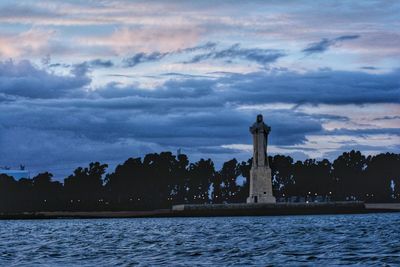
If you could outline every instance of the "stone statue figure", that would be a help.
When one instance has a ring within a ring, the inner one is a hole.
[[[275,203],[276,201],[274,197],[272,192],[271,169],[270,170],[267,154],[267,149],[268,135],[271,131],[271,127],[270,127],[263,122],[263,117],[260,113],[257,117],[256,121],[250,128],[250,132],[253,137],[253,157],[252,166],[250,172],[250,181],[249,196],[247,199],[247,203]]]
[[[263,117],[260,113],[257,117],[256,121],[250,128],[250,132],[253,136],[253,165],[258,166],[269,166],[268,160],[267,157],[267,151],[268,135],[271,131],[271,127],[270,127],[263,122]]]

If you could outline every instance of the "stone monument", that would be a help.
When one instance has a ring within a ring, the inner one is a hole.
[[[255,123],[250,127],[250,131],[253,136],[253,156],[252,167],[250,171],[250,185],[249,196],[247,199],[247,203],[275,203],[276,201],[274,196],[272,192],[271,171],[268,160],[267,155],[267,149],[268,135],[271,130],[271,128],[263,122],[263,116],[259,114]]]
[[[312,202],[293,203],[289,202],[281,203],[276,203],[272,190],[271,171],[267,156],[267,148],[268,138],[271,128],[263,122],[263,116],[258,114],[257,121],[250,127],[250,131],[253,136],[253,158],[252,167],[250,171],[250,191],[246,203],[203,204],[188,204],[174,205],[169,213],[160,213],[160,216],[174,216],[178,217],[195,216],[232,216],[277,215],[312,214],[366,213],[365,203],[358,201],[335,202]]]

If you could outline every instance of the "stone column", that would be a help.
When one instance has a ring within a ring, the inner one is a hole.
[[[253,162],[252,167],[250,171],[250,189],[249,196],[247,199],[247,203],[275,203],[276,201],[273,195],[272,191],[271,170],[269,166],[267,154],[267,138],[271,128],[263,122],[263,118],[261,114],[257,116],[257,121],[250,127],[250,131],[253,136]]]
[[[265,142],[265,134],[264,129],[260,129],[258,133],[255,134],[257,139],[257,155],[258,159],[257,162],[257,166],[264,166],[265,164],[266,159]]]

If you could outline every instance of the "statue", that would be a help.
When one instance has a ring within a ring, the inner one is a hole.
[[[271,127],[270,127],[263,122],[263,115],[259,114],[256,121],[250,128],[250,132],[253,136],[253,166],[269,166],[269,164],[267,158],[267,149],[268,135],[271,131]]]
[[[260,113],[257,117],[256,121],[250,128],[250,132],[253,136],[253,156],[252,167],[250,171],[250,189],[249,196],[247,199],[247,203],[275,203],[276,201],[274,197],[272,192],[271,169],[270,170],[267,154],[267,149],[268,135],[271,131],[271,127],[270,127],[263,122],[263,117]]]

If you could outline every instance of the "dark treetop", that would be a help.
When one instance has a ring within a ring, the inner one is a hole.
[[[149,154],[142,158],[130,158],[116,168],[113,172],[106,174],[107,164],[92,163],[86,168],[79,167],[62,183],[52,180],[52,174],[47,172],[39,174],[31,179],[22,178],[18,180],[6,175],[0,175],[0,212],[68,210],[137,210],[167,208],[174,204],[191,203],[231,203],[244,202],[249,193],[248,182],[252,159],[245,162],[238,162],[234,159],[225,162],[220,170],[216,170],[211,159],[202,159],[196,162],[190,162],[186,155],[182,154],[176,156],[169,152],[163,152],[159,154]],[[290,156],[277,155],[267,157],[272,170],[273,194],[279,201],[363,200],[369,202],[400,202],[400,154],[389,153],[366,157],[357,151],[345,152],[332,162],[325,159],[319,161],[312,159],[294,162]]]

